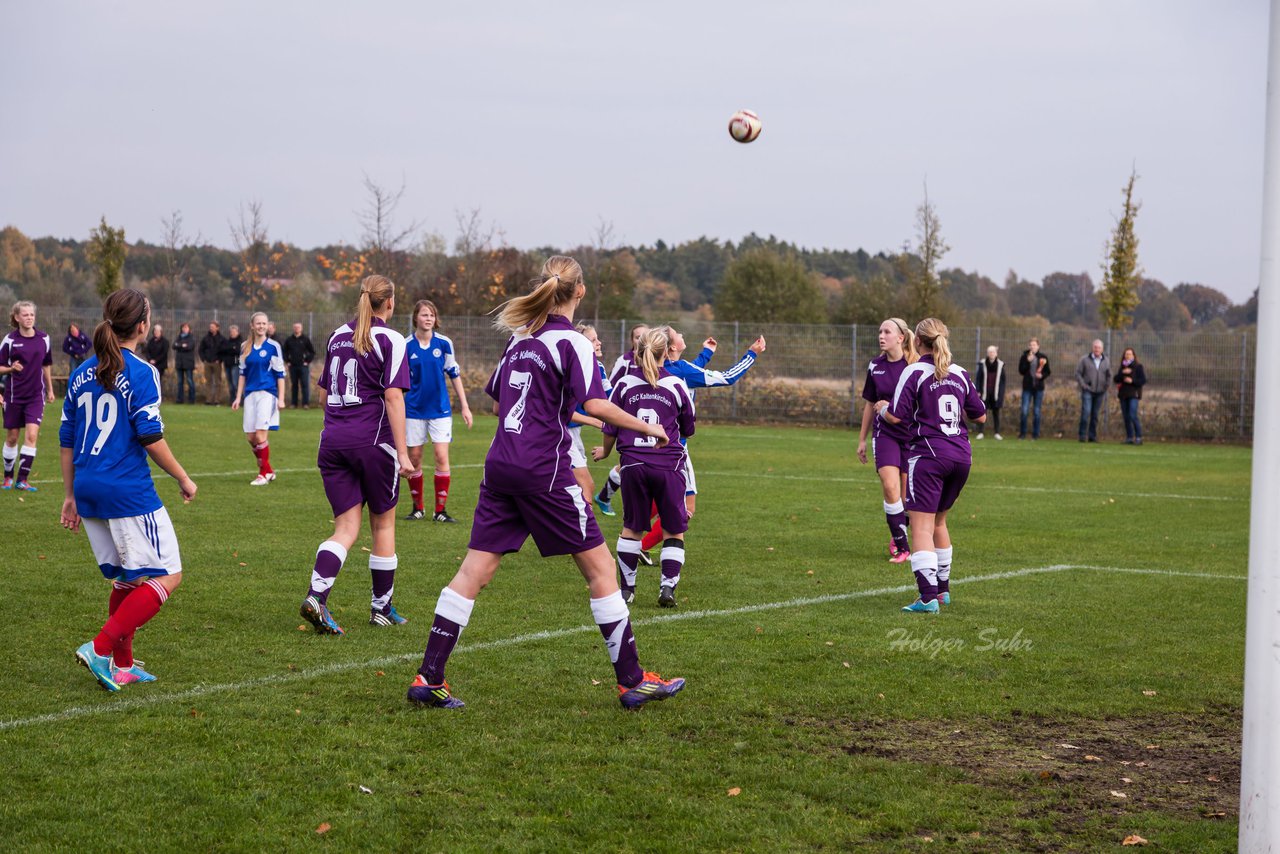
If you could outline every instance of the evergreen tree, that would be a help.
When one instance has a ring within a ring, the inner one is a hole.
[[[939,264],[943,256],[950,248],[941,236],[940,221],[935,208],[928,198],[926,185],[925,196],[916,213],[917,237],[916,255],[918,260],[909,278],[909,303],[911,315],[918,318],[936,316],[943,313],[945,306],[943,298],[943,283],[939,274]]]
[[[1134,223],[1140,204],[1133,201],[1133,191],[1137,176],[1133,170],[1123,192],[1125,201],[1122,215],[1106,244],[1103,277],[1098,297],[1100,313],[1107,329],[1120,330],[1131,324],[1133,320],[1131,312],[1139,304],[1138,285],[1142,281],[1137,252],[1138,242],[1134,229]]]
[[[745,251],[728,266],[717,294],[716,313],[717,320],[786,323],[823,323],[826,319],[825,298],[810,272],[794,254],[781,255],[765,246]]]
[[[123,269],[128,248],[125,239],[125,232],[123,228],[116,229],[109,226],[103,215],[99,227],[93,229],[87,251],[88,258],[96,269],[98,294],[104,298],[123,286]]]

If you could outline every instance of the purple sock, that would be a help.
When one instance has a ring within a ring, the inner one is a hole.
[[[469,621],[474,602],[447,587],[442,590],[437,605],[433,623],[419,673],[432,685],[439,685],[444,682],[446,664],[463,630]]]
[[[676,538],[669,538],[664,541],[661,557],[662,586],[674,587],[679,582],[681,572],[685,557],[684,540]]]
[[[629,612],[620,592],[615,592],[611,595],[590,601],[593,617],[603,635],[618,684],[630,689],[644,680],[643,671],[639,664],[635,641],[629,617]]]
[[[18,456],[18,448],[5,445],[3,449],[4,478],[12,478]]]
[[[908,517],[903,507],[902,501],[900,500],[892,504],[885,502],[884,507],[886,519],[895,546],[902,551],[909,551],[908,526]]]
[[[395,571],[398,564],[398,559],[397,555],[385,556],[370,555],[369,562],[372,579],[372,594],[371,609],[385,614],[391,603],[394,587]]]
[[[938,598],[938,586],[937,582],[938,564],[937,554],[933,551],[918,551],[911,554],[911,564],[917,583],[921,601],[927,603]]]
[[[327,598],[337,576],[343,565],[347,556],[347,550],[340,544],[332,540],[328,540],[321,544],[317,552],[308,595],[314,597],[323,604],[327,604]]]
[[[18,465],[16,478],[17,482],[22,483],[27,481],[35,458],[36,448],[23,445]]]

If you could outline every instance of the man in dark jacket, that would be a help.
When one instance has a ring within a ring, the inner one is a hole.
[[[1033,426],[1031,438],[1038,439],[1040,435],[1042,407],[1046,380],[1050,377],[1051,370],[1048,357],[1041,351],[1038,339],[1031,338],[1027,348],[1021,355],[1019,361],[1019,372],[1022,376],[1022,390],[1019,439],[1027,438],[1027,419],[1029,410],[1033,408]]]
[[[302,408],[309,408],[310,386],[310,364],[315,356],[315,350],[310,338],[303,333],[302,323],[293,323],[293,335],[284,341],[282,346],[284,359],[288,365],[291,381],[291,405],[296,409],[299,404],[299,388],[301,387]]]
[[[988,347],[986,359],[979,363],[974,374],[974,381],[983,397],[987,409],[993,416],[993,432],[995,440],[1002,440],[1000,429],[1000,414],[1006,389],[1005,363],[998,358],[998,348],[993,345]],[[979,425],[975,438],[981,440],[984,436],[985,422]]]
[[[184,382],[187,388],[185,402],[191,404],[195,403],[195,390],[194,373],[196,357],[196,342],[189,323],[181,323],[179,336],[174,340],[172,347],[174,351],[174,363],[177,376],[177,387],[176,402],[180,404],[184,403]]]
[[[1082,357],[1077,365],[1075,376],[1081,395],[1081,413],[1079,425],[1079,442],[1097,442],[1097,419],[1105,403],[1105,396],[1111,382],[1111,368],[1109,360],[1104,351],[1104,346],[1102,340],[1093,340],[1091,347],[1091,352]]]
[[[206,388],[206,405],[217,405],[220,399],[224,372],[221,353],[226,340],[220,333],[220,324],[215,321],[209,324],[209,331],[201,340],[198,349],[199,358],[203,365]]]
[[[225,373],[229,389],[229,403],[233,402],[237,390],[242,346],[244,342],[237,325],[231,324],[229,328],[229,334],[222,344],[220,351],[220,356]]]
[[[168,368],[170,344],[169,340],[163,336],[163,327],[157,324],[152,327],[152,335],[147,340],[144,346],[145,356],[149,363],[155,366],[159,374],[160,386],[164,387],[164,376]]]

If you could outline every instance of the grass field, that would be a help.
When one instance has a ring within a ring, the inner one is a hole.
[[[0,836],[8,850],[584,850],[1090,850],[1115,847],[1133,833],[1165,851],[1235,849],[1250,458],[1247,448],[1149,444],[1141,448],[1051,441],[977,444],[972,478],[951,520],[956,549],[952,605],[935,618],[900,613],[913,596],[909,570],[886,563],[887,533],[873,470],[857,464],[847,430],[704,426],[692,444],[701,493],[677,612],[658,610],[656,573],[648,569],[632,612],[642,663],[690,682],[678,699],[628,714],[616,702],[611,669],[587,609],[585,586],[568,559],[540,560],[531,544],[508,560],[480,601],[449,668],[450,683],[468,707],[457,713],[410,709],[403,697],[424,645],[436,597],[463,555],[492,417],[456,437],[451,511],[465,524],[400,523],[397,606],[412,622],[395,630],[368,626],[369,575],[359,543],[329,599],[349,634],[339,639],[302,631],[298,613],[315,549],[332,528],[314,460],[321,413],[288,411],[272,444],[278,482],[252,490],[253,461],[234,415],[225,408],[165,406],[170,443],[201,489],[188,507],[162,474],[159,485],[182,542],[186,581],[135,644],[160,682],[106,695],[71,655],[102,624],[107,593],[84,538],[58,528],[57,412],[50,407],[35,468],[39,494],[1,493],[8,590],[0,605],[5,653],[0,668]],[[601,520],[611,545],[621,519]]]

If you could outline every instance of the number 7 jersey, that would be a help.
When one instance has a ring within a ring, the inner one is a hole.
[[[980,392],[964,369],[954,364],[950,366],[947,376],[940,380],[936,378],[932,355],[923,355],[920,360],[904,369],[892,399],[890,411],[907,428],[910,455],[928,455],[936,458],[971,463],[971,451],[964,419],[981,417],[986,411]]]
[[[154,485],[144,446],[163,438],[163,423],[159,411],[160,399],[159,376],[156,368],[125,348],[123,352],[123,368],[117,376],[114,390],[108,391],[96,380],[97,356],[90,357],[69,379],[59,434],[60,446],[73,450],[75,471],[74,494],[80,515],[88,518],[111,519],[145,515],[163,507]]]

